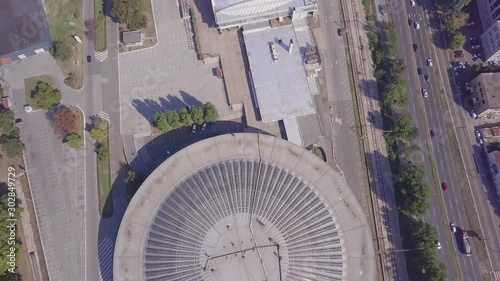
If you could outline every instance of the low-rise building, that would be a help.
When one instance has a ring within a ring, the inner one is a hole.
[[[484,54],[486,61],[490,61],[494,62],[496,61],[500,61],[500,21],[497,21],[487,29],[481,36],[481,40],[483,47]]]
[[[122,33],[122,42],[127,46],[142,46],[145,36],[141,31],[127,31]]]
[[[479,118],[491,119],[492,118],[500,118],[500,73],[482,73],[476,77],[470,82],[472,89],[472,99],[475,111]]]
[[[500,175],[499,171],[500,161],[500,151],[490,151],[492,152],[487,152],[487,156],[489,169],[491,177],[492,177],[493,185],[492,189],[496,192],[497,196],[500,195]]]

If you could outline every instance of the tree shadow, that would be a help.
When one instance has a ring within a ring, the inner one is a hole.
[[[215,20],[214,13],[212,7],[211,1],[195,0],[194,0],[194,4],[199,13],[200,13],[202,22],[206,24],[207,24],[208,27],[214,27],[215,25]],[[178,1],[182,1],[184,0],[180,0]]]

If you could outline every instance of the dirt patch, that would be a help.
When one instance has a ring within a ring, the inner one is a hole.
[[[46,13],[51,35],[53,41],[60,41],[72,48],[72,55],[68,60],[64,61],[58,60],[57,62],[65,77],[68,77],[70,72],[75,73],[77,80],[74,84],[74,89],[79,89],[83,87],[83,46],[72,37],[76,35],[82,38],[83,36],[83,21],[82,10],[83,0],[45,0]]]
[[[45,75],[41,75],[43,76],[38,76],[26,78],[24,81],[25,95],[26,103],[30,105],[33,109],[34,110],[39,109],[38,105],[35,103],[32,97],[32,93],[34,92],[36,85],[36,84],[39,80],[47,83],[50,85],[54,85],[54,80],[51,76]]]

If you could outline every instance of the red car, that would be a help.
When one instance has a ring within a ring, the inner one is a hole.
[[[448,190],[448,186],[444,181],[442,184],[442,189],[444,190]]]

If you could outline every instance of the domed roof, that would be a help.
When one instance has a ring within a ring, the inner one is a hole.
[[[270,136],[251,134],[237,134],[221,136],[197,143],[175,154],[150,175],[130,203],[120,227],[115,250],[114,275],[117,280],[206,280],[220,281],[303,280],[375,280],[373,248],[368,225],[358,202],[343,180],[325,163],[302,148]]]

